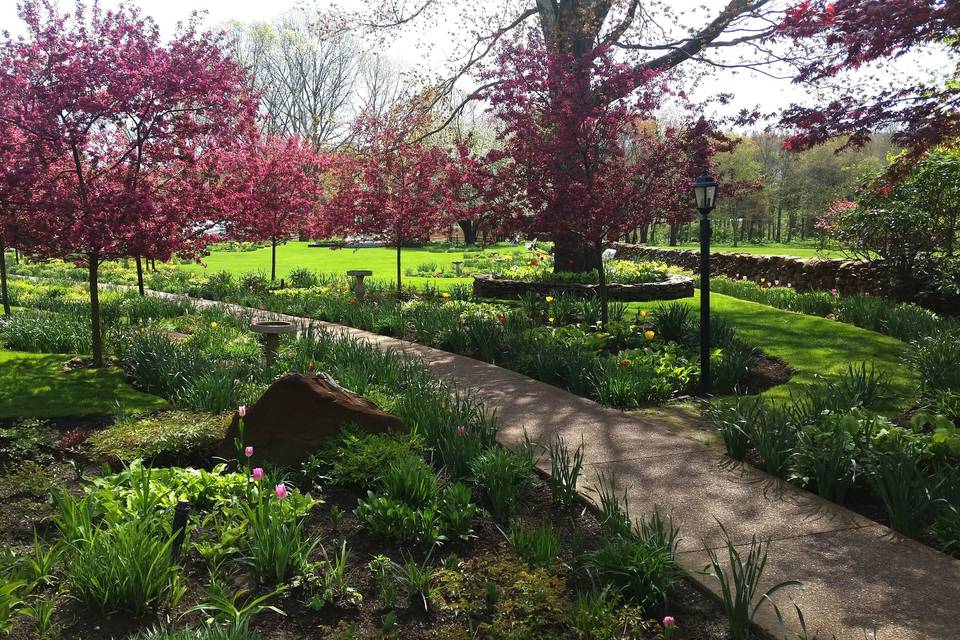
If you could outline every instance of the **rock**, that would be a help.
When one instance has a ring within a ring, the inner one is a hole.
[[[374,403],[340,386],[331,378],[324,374],[307,376],[291,372],[274,382],[255,403],[247,408],[244,424],[244,445],[254,447],[254,462],[258,464],[269,463],[282,466],[295,465],[307,459],[310,454],[321,448],[347,424],[354,425],[360,432],[373,433],[407,430],[398,418],[383,411]],[[219,455],[228,458],[236,457],[234,441],[238,434],[239,415],[235,415],[220,448]]]

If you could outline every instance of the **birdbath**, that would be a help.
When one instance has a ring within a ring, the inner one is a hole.
[[[461,269],[463,262],[462,260],[456,260],[452,261],[453,266],[454,265],[457,277],[461,277],[462,274]]]
[[[372,270],[350,270],[346,272],[347,276],[354,278],[354,284],[353,289],[354,295],[358,302],[363,300],[365,293],[364,278],[372,275]]]
[[[278,353],[280,334],[295,332],[297,328],[294,323],[285,321],[262,321],[252,323],[251,330],[256,333],[262,334],[264,339],[263,344],[263,354],[268,367],[272,365],[275,361]]]

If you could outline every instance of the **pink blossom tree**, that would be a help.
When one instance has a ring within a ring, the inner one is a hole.
[[[278,244],[298,235],[302,231],[313,224],[312,219],[317,215],[321,193],[321,175],[326,161],[299,138],[274,136],[241,149],[224,159],[223,176],[226,183],[235,194],[236,207],[227,224],[227,235],[241,240],[271,243],[271,281],[276,280],[276,250]]]
[[[607,318],[607,285],[601,253],[612,242],[658,215],[674,215],[682,206],[692,175],[708,161],[710,128],[703,119],[687,130],[669,129],[662,134],[649,126],[652,112],[668,89],[658,72],[617,64],[603,47],[579,57],[545,51],[541,41],[533,36],[526,45],[511,45],[502,49],[496,67],[486,73],[493,87],[487,95],[495,115],[501,120],[503,149],[497,155],[509,161],[499,175],[502,186],[513,191],[524,206],[514,207],[512,225],[530,232],[548,231],[555,240],[555,270],[578,271],[585,265],[597,271],[604,322]]]
[[[335,165],[334,192],[326,207],[326,225],[329,232],[341,234],[360,234],[376,238],[396,248],[397,294],[402,295],[401,251],[404,244],[429,240],[431,232],[446,228],[454,222],[450,206],[451,196],[445,175],[450,161],[449,151],[415,140],[429,122],[429,113],[412,104],[400,104],[391,109],[382,118],[362,117],[355,125],[356,137],[363,142],[357,154],[341,154]]]
[[[6,64],[0,72],[0,101],[4,123],[22,136],[19,153],[44,177],[30,193],[27,241],[23,248],[42,256],[77,256],[87,265],[91,313],[92,352],[95,365],[103,365],[97,271],[104,260],[130,255],[131,237],[144,226],[144,219],[158,222],[154,240],[162,242],[165,255],[177,249],[186,233],[192,234],[193,213],[172,200],[176,193],[161,177],[183,175],[209,150],[227,148],[254,135],[256,106],[247,89],[247,75],[223,51],[219,37],[198,31],[194,21],[179,30],[168,43],[162,43],[156,23],[125,4],[114,12],[79,4],[72,15],[61,13],[52,3],[41,0],[22,0],[19,13],[27,28],[25,37],[7,36],[0,49]]]

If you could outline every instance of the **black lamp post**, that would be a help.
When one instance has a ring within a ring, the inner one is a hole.
[[[700,311],[701,319],[700,323],[701,341],[701,391],[703,395],[709,394],[711,389],[710,362],[710,239],[712,231],[709,215],[715,205],[718,183],[710,172],[708,168],[704,168],[703,173],[694,180],[693,189],[697,208],[700,214]]]

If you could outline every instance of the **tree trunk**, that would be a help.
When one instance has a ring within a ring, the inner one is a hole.
[[[777,206],[776,229],[776,240],[778,243],[781,242],[781,232],[782,210],[782,204]]]
[[[271,282],[274,282],[276,278],[276,249],[277,243],[276,239],[271,239]]]
[[[605,267],[602,256],[603,247],[598,245],[595,250],[596,267],[598,278],[600,296],[601,314],[601,321],[605,327],[609,320],[608,295],[605,273]]]
[[[18,265],[20,264],[20,255],[18,247],[14,247],[14,250],[15,264]]]
[[[5,254],[6,248],[4,243],[0,240],[0,297],[2,300],[3,312],[5,316],[11,316],[11,311],[9,297],[7,278],[7,274]]]
[[[476,227],[472,220],[462,220],[457,223],[463,233],[464,239],[464,244],[472,246],[476,244]]]
[[[649,233],[650,223],[645,223],[640,226],[639,232],[639,240],[641,244],[648,244],[649,237]]]
[[[398,299],[402,297],[401,265],[401,255],[402,241],[398,238],[396,246],[396,264],[397,286],[397,293]]]
[[[90,303],[91,335],[91,344],[94,367],[104,367],[104,360],[101,329],[98,283],[99,255],[94,253],[87,255],[88,263],[88,279]]]
[[[669,224],[669,246],[677,246],[678,242],[679,223],[674,222]]]
[[[554,235],[554,272],[578,272],[582,273],[592,271],[595,265],[592,248],[584,244],[577,236],[567,233]]]
[[[139,295],[144,297],[145,293],[143,275],[143,269],[142,258],[138,255],[136,258],[136,263],[137,279]]]

